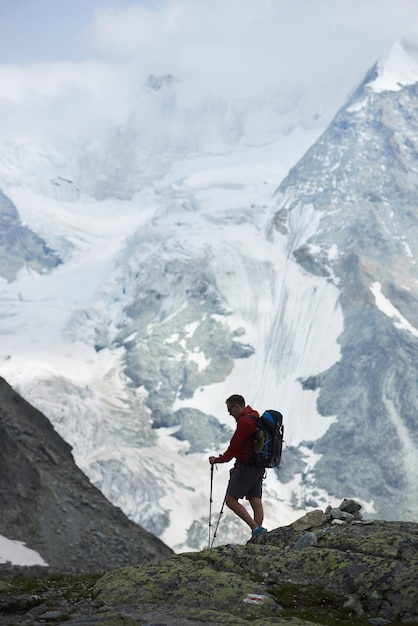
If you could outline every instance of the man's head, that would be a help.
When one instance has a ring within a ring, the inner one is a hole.
[[[226,400],[227,411],[228,409],[229,414],[236,418],[241,414],[245,407],[245,401],[242,395],[235,394],[231,396]]]

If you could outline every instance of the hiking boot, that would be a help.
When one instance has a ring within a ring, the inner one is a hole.
[[[260,526],[258,527],[252,531],[252,537],[256,537],[261,535],[267,532],[267,531],[264,527]]]

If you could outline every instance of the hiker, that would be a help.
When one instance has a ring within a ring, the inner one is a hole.
[[[265,469],[258,467],[251,462],[254,449],[251,438],[256,428],[256,421],[249,416],[259,417],[259,413],[246,405],[244,399],[241,395],[235,394],[226,399],[227,412],[236,420],[236,429],[225,452],[217,457],[213,456],[208,457],[211,465],[218,463],[227,463],[235,457],[236,461],[234,466],[230,471],[230,478],[227,489],[225,501],[228,507],[252,529],[252,536],[259,536],[267,531],[262,525],[264,514],[262,500],[262,485]],[[253,518],[239,500],[245,497],[249,502],[253,512]]]

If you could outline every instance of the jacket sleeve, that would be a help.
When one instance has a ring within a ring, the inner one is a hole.
[[[215,459],[217,463],[225,463],[240,455],[240,451],[242,454],[243,447],[246,446],[255,427],[247,420],[239,420],[237,424],[236,430],[230,441],[230,443],[226,451]],[[251,450],[247,451],[251,453]]]

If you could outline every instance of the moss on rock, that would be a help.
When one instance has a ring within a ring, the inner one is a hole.
[[[161,562],[136,565],[82,578],[7,579],[0,590],[0,625],[21,626],[33,624],[35,618],[55,625],[66,620],[73,626],[104,626],[154,624],[164,624],[168,626],[241,625],[268,626],[288,624],[294,626],[323,625],[336,626],[367,625],[372,617],[394,624],[418,624],[418,595],[416,589],[416,573],[418,569],[418,524],[406,522],[350,522],[334,526],[328,519],[320,526],[316,526],[319,517],[315,514],[301,523],[274,530],[242,546],[225,545],[214,549],[174,555]],[[316,537],[315,543],[300,541],[308,533]],[[307,527],[310,518],[314,526]]]
[[[110,571],[95,585],[105,609],[120,606],[131,606],[130,618],[140,620],[142,615],[156,611],[191,624],[210,623],[224,624],[257,623],[263,624],[302,623],[304,619],[317,624],[366,624],[369,616],[379,616],[393,622],[418,622],[418,606],[415,580],[418,563],[418,524],[398,522],[354,522],[338,525],[326,522],[309,530],[317,536],[317,542],[303,549],[294,547],[306,530],[306,524],[284,527],[266,534],[244,546],[229,545],[210,550],[173,556],[160,563],[146,564]]]

